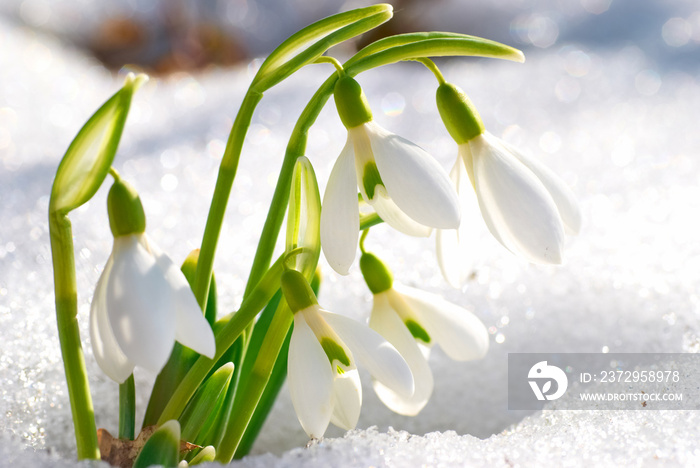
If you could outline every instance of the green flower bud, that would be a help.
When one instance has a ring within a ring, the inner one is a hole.
[[[301,273],[295,270],[286,270],[281,277],[281,289],[289,306],[293,313],[300,311],[318,303],[316,297],[307,280]]]
[[[436,95],[437,106],[442,119],[448,131],[457,144],[463,144],[484,132],[484,126],[480,116],[473,104],[462,90],[458,87],[449,83],[443,83],[438,87]]]
[[[366,98],[362,89],[358,82],[348,75],[343,75],[337,80],[334,90],[334,98],[339,115],[344,126],[349,129],[356,127],[372,120],[372,113]]]
[[[372,254],[366,252],[361,255],[360,262],[360,268],[366,283],[373,294],[378,294],[387,290],[393,286],[393,275],[389,269],[379,258]]]
[[[188,466],[193,466],[208,462],[212,462],[215,461],[216,454],[216,450],[214,446],[210,445],[205,447],[189,462]]]
[[[121,179],[117,179],[112,186],[109,192],[107,200],[110,227],[114,237],[124,236],[132,234],[136,234],[145,232],[146,224],[146,220],[142,204],[138,194],[134,188],[127,182]]]

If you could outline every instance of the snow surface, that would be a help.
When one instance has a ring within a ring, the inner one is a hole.
[[[373,229],[366,246],[386,259],[399,281],[439,293],[475,312],[492,333],[491,349],[484,361],[453,364],[437,349],[430,359],[437,387],[428,406],[415,419],[392,414],[374,396],[364,373],[365,401],[357,432],[329,431],[325,440],[308,448],[285,387],[251,454],[234,466],[303,466],[697,466],[700,462],[700,421],[697,411],[545,411],[534,413],[507,410],[507,352],[698,352],[700,348],[700,223],[696,222],[700,206],[700,73],[697,61],[668,62],[629,41],[605,48],[573,41],[530,50],[525,64],[459,58],[441,63],[445,76],[469,92],[490,131],[540,158],[571,185],[580,200],[585,220],[582,234],[568,240],[566,264],[559,267],[532,266],[512,256],[484,232],[477,250],[481,261],[472,281],[461,291],[449,289],[438,273],[431,239],[409,239],[382,226]],[[76,466],[73,432],[55,325],[47,218],[48,195],[57,164],[79,127],[123,81],[66,45],[0,19],[0,390],[0,466]],[[136,94],[115,167],[140,190],[148,218],[148,234],[178,262],[198,246],[220,157],[236,110],[256,65],[246,68],[210,71],[201,75],[180,74],[152,81]],[[300,109],[332,69],[318,64],[267,93],[254,118],[233,192],[215,267],[223,312],[237,307],[286,141]],[[378,120],[384,126],[419,143],[449,169],[457,151],[438,118],[434,103],[434,78],[417,64],[402,64],[359,76]],[[117,386],[100,372],[91,353],[86,325],[93,288],[111,248],[103,188],[89,204],[72,213],[79,295],[79,316],[98,425],[114,432],[117,426]],[[347,279],[336,276],[327,266],[320,301],[325,308],[366,320],[372,300],[355,265]],[[308,153],[323,187],[346,136],[331,102],[310,135]],[[700,31],[697,12],[686,19],[692,30],[685,46],[676,36],[664,36],[679,49],[698,46]],[[139,407],[143,411],[153,376],[138,373]]]

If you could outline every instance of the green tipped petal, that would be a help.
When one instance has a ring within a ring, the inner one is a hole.
[[[404,321],[407,328],[411,334],[416,340],[420,340],[428,345],[432,342],[429,334],[419,323],[411,319]]]
[[[380,175],[375,162],[371,162],[366,164],[364,168],[364,172],[362,178],[363,187],[368,198],[368,200],[373,200],[375,196],[375,188],[379,185],[384,186],[383,182]]]
[[[351,362],[345,351],[342,346],[332,339],[327,337],[325,337],[320,340],[321,345],[332,366],[334,361],[337,361],[346,366],[350,366]]]
[[[148,78],[143,74],[136,76],[130,73],[126,78],[124,86],[96,111],[79,132],[68,148],[58,168],[51,193],[50,212],[69,212],[87,202],[97,191],[106,177],[114,159],[129,110],[133,94]]]

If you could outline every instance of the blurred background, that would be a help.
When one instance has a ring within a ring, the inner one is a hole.
[[[359,0],[155,0],[146,2],[135,0],[3,0],[0,4],[0,14],[18,23],[56,36],[92,54],[110,69],[118,70],[127,63],[153,74],[231,65],[267,54],[285,38],[300,28],[325,16],[374,2]],[[700,50],[700,2],[692,0],[389,0],[396,12],[394,20],[362,40],[368,42],[382,35],[421,30],[447,30],[485,37],[525,49],[545,49],[568,43],[619,48],[635,45],[663,68],[680,68],[697,67]]]
[[[582,203],[585,231],[567,247],[567,264],[556,269],[529,265],[508,253],[484,231],[478,253],[488,260],[465,290],[448,290],[436,271],[432,240],[407,239],[377,227],[373,235],[401,282],[434,290],[478,313],[490,331],[492,349],[486,359],[457,367],[436,349],[431,359],[436,381],[435,395],[419,418],[394,416],[377,401],[364,378],[366,401],[359,427],[390,426],[416,434],[449,429],[483,438],[506,430],[526,416],[506,409],[506,354],[510,352],[700,352],[700,232],[697,221],[700,199],[700,0],[399,0],[391,23],[361,38],[354,48],[386,34],[424,30],[446,30],[486,37],[523,49],[528,59],[525,64],[462,58],[440,64],[447,77],[467,90],[491,132],[533,154],[570,184]],[[176,260],[199,245],[217,169],[235,113],[259,60],[294,31],[320,18],[372,2],[328,0],[0,0],[0,357],[0,465],[28,445],[74,458],[71,422],[53,316],[49,239],[46,221],[48,193],[59,160],[82,122],[121,84],[120,69],[141,69],[155,76],[134,101],[115,167],[140,190],[149,218],[149,234]],[[245,145],[242,159],[216,265],[221,311],[236,310],[245,284],[254,245],[262,225],[282,151],[297,116],[330,67],[308,67],[268,92],[256,112]],[[665,466],[663,453],[684,453],[670,444],[698,445],[679,411],[671,433],[660,412],[632,412],[616,422],[572,412],[560,412],[523,422],[521,437],[500,439],[513,452],[561,453],[562,466],[582,450],[581,436],[599,437],[600,444],[589,445],[592,460],[603,449],[620,451],[620,433],[629,435],[632,446]],[[434,77],[413,63],[364,73],[361,80],[379,123],[427,148],[446,169],[457,153],[435,110]],[[104,207],[105,189],[74,215],[82,336],[86,337],[91,294],[112,246]],[[330,102],[311,132],[309,151],[322,187],[347,135]],[[255,451],[279,453],[307,441],[293,414],[287,391],[283,390]],[[347,281],[328,273],[323,306],[365,320],[370,298],[357,269]],[[86,353],[99,427],[117,428],[116,386],[99,371],[90,350]],[[541,434],[563,426],[551,439],[554,450],[541,450]],[[140,374],[142,406],[153,378]],[[4,438],[7,431],[20,436],[21,443]],[[341,59],[353,52],[345,49],[332,52]]]

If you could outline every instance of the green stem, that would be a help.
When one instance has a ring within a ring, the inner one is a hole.
[[[437,80],[440,85],[445,84],[446,80],[437,66],[433,61],[424,57],[414,59],[413,60],[421,63],[433,73]]]
[[[237,395],[233,413],[235,417],[227,427],[221,442],[217,450],[216,460],[222,463],[230,463],[248,426],[272,373],[278,355],[286,338],[292,322],[292,314],[285,302],[281,302],[274,314],[252,369],[247,377],[246,384],[241,390],[241,394]]]
[[[384,221],[375,213],[371,213],[367,215],[361,215],[360,220],[360,225],[359,229],[362,231],[379,224]]]
[[[71,223],[63,213],[53,211],[49,216],[49,224],[53,264],[56,308],[58,331],[67,383],[75,432],[78,459],[99,459],[100,455],[98,445],[94,413],[77,321],[77,293]]]
[[[316,60],[330,47],[367,31],[388,20],[392,15],[392,6],[381,4],[337,14],[301,30],[285,41],[265,60],[246,95],[233,125],[221,165],[203,238],[193,291],[201,307],[205,308],[215,252],[226,206],[235,175],[244,138],[250,123],[254,109],[262,97],[263,92],[286,78],[303,66]],[[264,230],[268,234],[263,245],[259,243],[258,252],[269,247],[269,252],[256,257],[251,271],[255,274],[249,278],[245,294],[249,293],[264,273],[270,261],[274,244],[270,245],[268,241],[277,237],[289,194],[280,193],[276,191]],[[289,182],[296,158],[304,153],[292,153],[288,151],[283,164],[283,169],[278,186],[284,192],[289,190]],[[310,41],[314,44],[291,58],[295,51]],[[305,135],[301,147],[305,148]],[[327,58],[320,61],[330,61],[335,59]]]
[[[311,99],[300,116],[291,135],[287,148],[266,220],[263,227],[246,288],[246,295],[265,273],[271,260],[284,217],[289,197],[294,166],[298,157],[303,156],[306,150],[306,146],[309,128],[313,125],[326,102],[332,94],[334,84],[338,78],[337,74],[334,74],[324,82]]]
[[[125,381],[119,385],[119,439],[134,440],[135,434],[135,383],[133,373]]]
[[[257,283],[267,270],[281,227],[289,198],[294,167],[297,159],[305,153],[308,131],[316,120],[326,102],[330,96],[338,76],[334,74],[326,80],[311,99],[298,119],[289,141],[269,211],[262,231],[249,277],[245,298],[251,287]],[[226,463],[230,462],[243,436],[263,392],[268,382],[276,359],[291,324],[291,314],[285,314],[278,309],[251,372],[247,379],[241,395],[237,395],[234,411],[236,418],[235,422],[229,425],[217,452],[217,460]]]
[[[362,234],[360,238],[359,245],[360,249],[363,254],[367,252],[366,251],[364,245],[365,240],[369,233],[369,228],[367,228],[362,231]]]
[[[280,277],[283,271],[283,260],[281,257],[268,271],[253,290],[243,302],[237,312],[230,314],[218,321],[215,328],[216,344],[216,353],[213,360],[201,355],[196,361],[177,387],[158,419],[158,426],[169,420],[179,418],[187,403],[194,394],[199,386],[216,363],[249,325],[258,313],[270,300],[275,293],[279,289]]]
[[[200,250],[193,291],[202,309],[205,311],[216,249],[228,201],[235,177],[245,136],[250,124],[254,110],[257,105],[264,95],[253,89],[249,89],[244,98],[230,133],[220,167]]]
[[[178,418],[185,406],[214,364],[248,326],[255,316],[272,296],[273,290],[261,304],[259,297],[252,297],[257,285],[272,271],[269,267],[273,252],[286,211],[294,166],[297,158],[305,153],[308,130],[315,121],[333,89],[338,74],[334,74],[326,81],[312,98],[300,116],[290,139],[265,223],[259,241],[244,295],[244,300],[239,311],[229,317],[224,331],[217,333],[216,342],[217,353],[213,360],[201,356],[187,374],[174,393],[158,420],[159,424],[171,419]],[[232,130],[217,181],[198,262],[194,290],[200,304],[205,306],[206,293],[211,275],[214,253],[221,227],[223,216],[235,173],[234,158],[236,165],[242,145],[242,140],[249,124],[254,106],[262,96],[259,92],[249,91],[239,113]],[[232,169],[233,173],[221,174]],[[249,108],[244,112],[247,100]]]
[[[322,56],[317,58],[314,62],[315,63],[329,63],[333,65],[340,76],[344,73],[344,70],[342,65],[338,60],[331,56]]]

